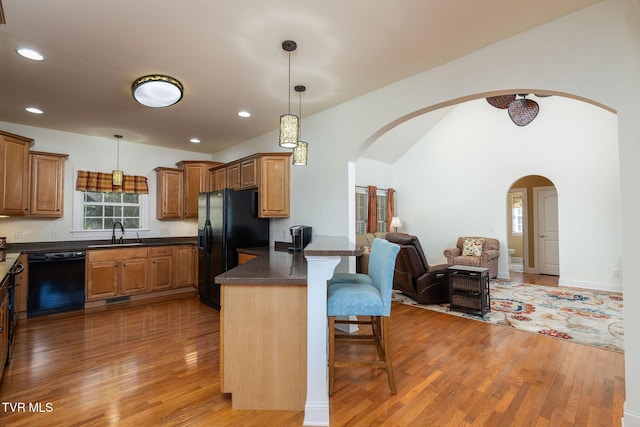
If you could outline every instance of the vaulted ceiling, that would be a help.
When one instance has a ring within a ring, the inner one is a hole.
[[[288,111],[288,55],[281,47],[282,40],[295,40],[299,46],[291,55],[291,111],[297,114],[299,97],[292,87],[301,83],[308,88],[302,96],[303,118],[393,82],[434,67],[597,2],[593,0],[482,0],[408,0],[400,2],[369,0],[292,1],[288,0],[223,2],[210,0],[171,1],[161,0],[113,0],[107,1],[65,0],[1,0],[6,24],[0,24],[0,121],[106,137],[121,134],[128,141],[209,153],[213,153],[277,128],[280,115]],[[149,108],[139,104],[131,97],[131,84],[136,78],[153,72],[177,77],[185,87],[184,99],[169,108]],[[15,54],[19,47],[35,48],[45,56],[45,61],[34,62]],[[38,106],[45,114],[34,115],[25,111],[26,106]],[[253,114],[249,119],[236,116],[241,109]],[[191,137],[200,138],[201,144],[189,143]],[[416,125],[415,133],[427,125]]]

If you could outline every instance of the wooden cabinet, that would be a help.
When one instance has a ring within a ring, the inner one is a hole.
[[[291,153],[272,153],[260,155],[258,168],[259,172],[259,181],[258,185],[259,201],[258,213],[260,218],[285,217],[289,217],[290,213],[290,159]]]
[[[0,215],[28,215],[29,197],[29,148],[33,140],[31,139],[0,131]]]
[[[197,258],[195,251],[198,250],[192,245],[178,245],[173,247],[174,259],[174,279],[175,287],[179,287],[196,286],[196,276],[197,268],[193,268],[196,266]]]
[[[69,155],[64,154],[48,153],[31,151],[29,155],[30,165],[30,194],[29,215],[36,217],[63,217],[64,172],[64,164]]]
[[[152,291],[169,289],[174,285],[173,270],[174,259],[172,247],[168,246],[164,246],[162,247],[155,247],[149,248],[149,289]]]
[[[209,183],[209,191],[217,191],[225,189],[227,187],[226,174],[227,174],[226,167],[222,166],[223,167],[217,167],[210,170],[209,175],[210,180]]]
[[[240,162],[227,165],[226,170],[226,188],[230,188],[236,190],[241,189],[240,172]]]
[[[9,349],[9,295],[7,283],[2,283],[0,286],[0,379],[2,376]]]
[[[241,252],[242,253],[238,253],[238,265],[241,265],[247,262],[256,258],[257,256],[255,255],[243,253]]]
[[[27,317],[28,280],[28,254],[21,254],[18,258],[17,264],[22,264],[23,268],[22,272],[15,275],[15,314],[17,319],[22,319]]]
[[[241,189],[254,188],[258,186],[258,170],[259,160],[256,158],[250,158],[244,160],[240,162],[240,185]]]
[[[165,219],[178,219],[182,218],[183,212],[183,187],[184,181],[183,174],[183,170],[172,168],[158,167],[154,169],[157,177],[156,208],[156,218],[160,220]]]
[[[90,301],[140,293],[148,291],[148,271],[147,248],[128,248],[124,249],[116,249],[87,251],[86,290],[86,300]]]
[[[181,161],[176,164],[179,168],[183,170],[183,190],[184,194],[183,203],[183,213],[182,218],[197,218],[198,212],[198,196],[200,192],[205,192],[209,191],[209,169],[222,164],[218,162],[202,161]]]

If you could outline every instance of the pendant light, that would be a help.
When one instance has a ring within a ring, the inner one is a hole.
[[[114,136],[117,140],[117,160],[116,169],[112,171],[112,184],[115,186],[121,186],[123,182],[123,171],[119,169],[119,152],[120,140],[122,137],[122,135],[114,135]]]
[[[291,75],[290,58],[291,52],[297,48],[297,45],[295,41],[287,40],[282,42],[282,48],[289,53],[289,80],[288,85],[289,89],[288,101],[289,103],[288,114],[285,114],[280,117],[279,144],[281,148],[294,148],[298,145],[299,119],[297,116],[291,114],[290,107],[290,99]]]
[[[292,160],[293,165],[307,165],[308,147],[308,143],[301,140],[301,126],[300,124],[299,134],[299,138],[297,142],[297,146],[293,149],[293,153]],[[302,92],[306,91],[306,87],[302,85],[296,85],[295,89],[299,94],[299,114],[300,122],[302,117],[301,106],[301,98]]]

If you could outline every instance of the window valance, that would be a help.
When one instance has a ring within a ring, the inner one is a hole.
[[[148,189],[147,178],[143,176],[138,176],[124,175],[122,186],[114,186],[112,182],[113,180],[111,173],[107,173],[84,171],[78,171],[76,186],[76,190],[81,191],[90,191],[112,193],[110,192],[119,193],[148,194]]]

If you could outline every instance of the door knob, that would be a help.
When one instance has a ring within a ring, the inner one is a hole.
[[[538,237],[543,238],[548,237],[545,235],[541,235]]]

